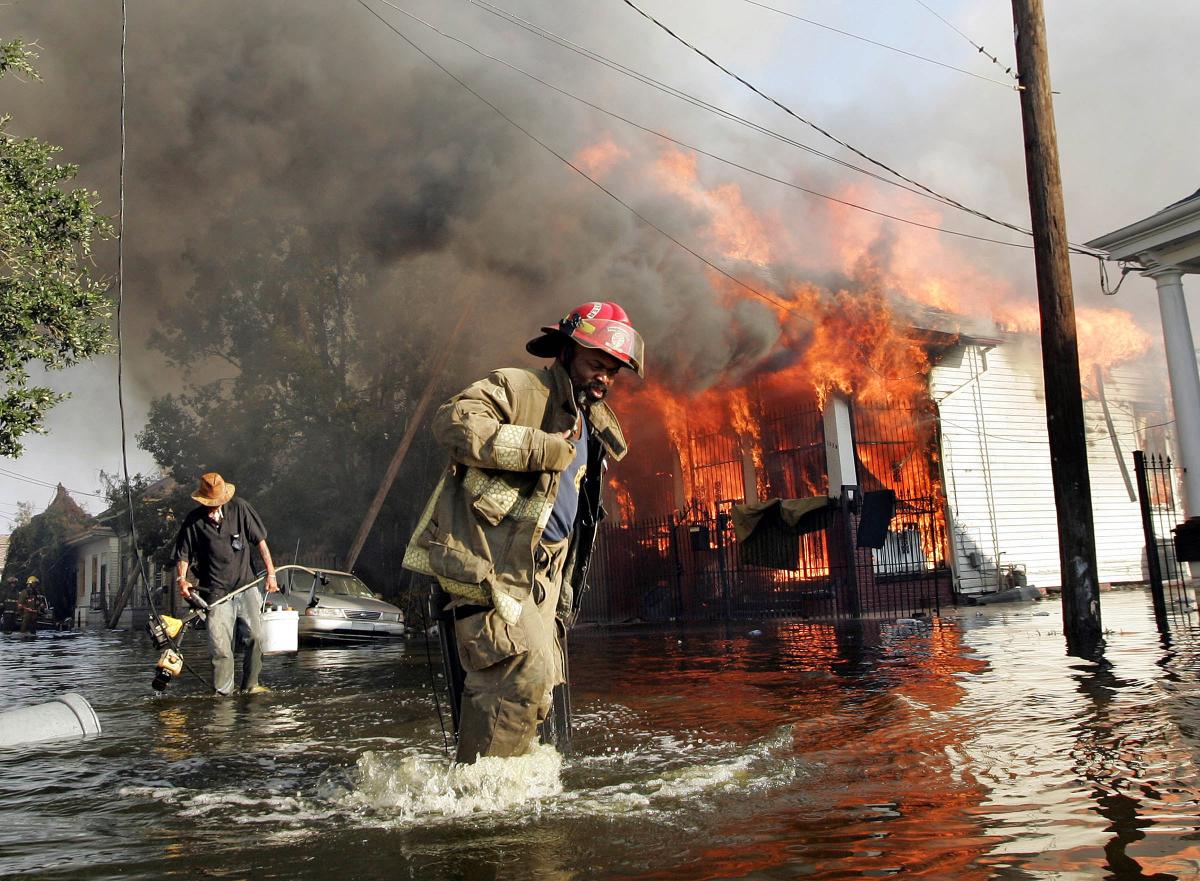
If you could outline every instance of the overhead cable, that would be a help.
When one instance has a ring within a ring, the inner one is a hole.
[[[508,123],[606,195],[623,207],[639,220],[724,277],[753,295],[811,324],[814,320],[795,309],[794,305],[757,289],[743,281],[707,258],[656,224],[580,168],[559,152],[531,132],[482,95],[417,44],[364,0],[356,0],[360,5],[374,16],[412,48],[473,96],[487,106]],[[383,4],[418,22],[417,17],[386,0],[380,0]]]
[[[1000,68],[1015,81],[1019,82],[1018,74],[1013,70],[1012,66],[1007,66],[994,55],[987,51],[951,22],[921,0],[914,0],[920,5],[968,42],[978,53],[983,55]]]
[[[722,163],[762,178],[827,201],[866,212],[879,217],[932,231],[984,242],[1025,249],[1030,249],[1034,246],[1029,243],[1010,242],[924,223],[871,208],[810,189],[714,153],[641,124],[554,84],[499,57],[480,49],[466,40],[444,31],[428,22],[396,6],[391,7],[441,36],[577,102],[637,129],[684,148]]]
[[[1033,231],[999,219],[964,204],[905,175],[834,135],[814,122],[802,116],[782,102],[768,94],[718,61],[707,53],[683,38],[662,22],[639,7],[630,0],[620,0],[627,6],[712,65],[785,113],[862,158],[902,180],[913,185],[930,194],[946,204],[1006,228],[1031,236]],[[1099,252],[1082,246],[1070,245],[1071,250],[1094,257]]]
[[[1109,296],[1116,295],[1126,279],[1131,272],[1143,272],[1145,267],[1126,261],[1118,261],[1121,268],[1121,275],[1116,286],[1111,288],[1105,258],[1098,258],[1100,275],[1100,285],[1102,293]]]
[[[120,139],[118,197],[119,204],[118,233],[116,318],[117,356],[117,394],[121,433],[121,451],[123,482],[127,519],[135,567],[134,582],[131,588],[136,586],[136,576],[140,575],[150,615],[162,626],[163,620],[155,602],[153,589],[146,570],[145,557],[139,547],[139,540],[134,511],[127,452],[126,419],[124,403],[122,362],[123,358],[122,308],[123,300],[125,226],[125,185],[127,132],[126,125],[127,86],[126,65],[128,23],[126,0],[121,1],[120,76],[120,96],[119,131]],[[196,678],[216,691],[215,685],[205,678],[182,657],[176,638],[168,635],[167,640],[174,651],[179,654],[182,665]],[[105,621],[110,626],[115,626],[115,621]],[[129,597],[123,590],[121,596]]]
[[[892,175],[930,194],[940,201],[1024,234],[1032,234],[1028,230],[969,208],[956,200],[904,175],[886,164],[836,136],[824,128],[796,112],[779,100],[768,94],[717,60],[708,53],[689,42],[665,24],[639,7],[630,0],[620,0],[638,14],[655,25],[675,40],[754,93],[813,130]]]
[[[138,536],[133,507],[133,501],[127,451],[126,418],[123,389],[123,297],[125,229],[126,117],[127,89],[126,64],[127,38],[127,15],[126,0],[122,0],[121,40],[120,49],[120,137],[118,197],[119,205],[117,263],[117,286],[116,309],[117,398],[120,426],[120,438],[123,486],[133,554],[149,596],[149,584],[144,568],[142,555],[138,546]],[[150,597],[150,604],[153,611],[153,601]]]
[[[753,0],[742,0],[747,4],[826,30],[916,59],[1009,89],[1019,90],[1019,86],[990,78],[971,71],[887,44],[847,31]]]
[[[940,204],[945,204],[943,200],[919,189],[819,150],[742,116],[728,109],[714,104],[578,44],[529,20],[524,19],[485,0],[465,0],[470,3],[537,36],[681,101],[801,150],[886,184]]]
[[[61,484],[53,483],[8,470],[0,467],[0,475],[32,484],[48,488],[55,489]],[[105,497],[101,494],[63,487],[69,492],[74,495],[79,495],[97,498],[103,498]]]

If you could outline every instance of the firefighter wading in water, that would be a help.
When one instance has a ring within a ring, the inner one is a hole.
[[[17,596],[17,609],[21,621],[20,632],[24,634],[36,634],[38,617],[49,608],[45,596],[41,593],[37,576],[31,575],[26,579],[26,586]]]
[[[466,674],[460,717],[457,762],[472,762],[482,756],[524,755],[550,708],[553,687],[563,681],[563,661],[559,637],[570,626],[573,594],[583,586],[600,512],[600,490],[607,457],[619,460],[628,452],[621,430],[605,399],[621,368],[643,373],[643,341],[620,306],[610,302],[588,302],[525,345],[530,354],[555,360],[544,369],[500,368],[453,397],[437,411],[431,428],[452,459],[421,517],[405,555],[405,567],[435,576],[451,598],[458,655]]]

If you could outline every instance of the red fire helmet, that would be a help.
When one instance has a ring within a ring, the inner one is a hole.
[[[627,314],[621,306],[614,302],[592,301],[574,309],[556,325],[541,327],[542,335],[526,343],[527,351],[539,357],[557,357],[566,339],[572,340],[580,345],[606,352],[643,377],[644,344],[640,335],[633,327]]]

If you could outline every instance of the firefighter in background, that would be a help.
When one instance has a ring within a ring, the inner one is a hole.
[[[17,596],[17,611],[21,621],[20,632],[24,634],[36,634],[38,617],[49,609],[45,596],[40,592],[38,576],[30,575],[26,580],[26,586]]]
[[[17,610],[18,580],[15,576],[10,575],[5,581],[3,593],[3,603],[0,609],[0,632],[8,632],[17,631],[19,624],[19,618]]]
[[[435,576],[451,599],[458,658],[465,671],[459,725],[458,762],[472,762],[482,756],[513,756],[525,753],[550,708],[553,688],[565,680],[560,637],[573,622],[574,596],[583,587],[600,512],[600,492],[607,459],[621,460],[627,452],[624,436],[605,400],[621,368],[643,373],[643,342],[622,307],[612,302],[588,302],[526,344],[531,355],[553,359],[544,369],[501,368],[459,393],[437,411],[431,430],[452,459],[417,525],[403,561],[407,568]]]

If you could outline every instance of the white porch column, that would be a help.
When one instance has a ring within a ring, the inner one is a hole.
[[[1156,280],[1175,420],[1178,450],[1184,485],[1184,517],[1189,518],[1200,512],[1200,377],[1181,279],[1183,274],[1177,269],[1163,269],[1146,273]]]
[[[858,484],[856,472],[851,421],[848,400],[840,395],[830,393],[826,401],[823,414],[828,480],[828,495],[832,498],[841,498],[842,486]]]

